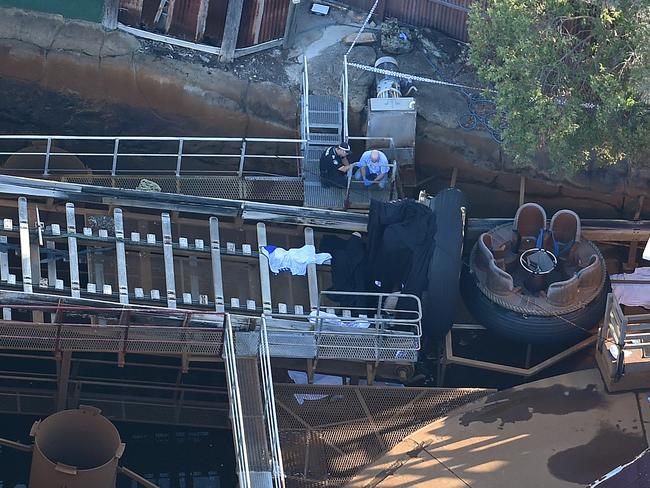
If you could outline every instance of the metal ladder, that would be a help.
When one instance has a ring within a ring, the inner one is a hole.
[[[342,103],[339,97],[324,95],[309,95],[309,82],[307,62],[305,59],[303,68],[301,124],[302,128],[302,139],[307,141],[304,147],[303,172],[304,184],[304,202],[306,207],[334,209],[344,209],[345,203],[346,189],[330,187],[326,188],[321,186],[319,165],[320,155],[329,146],[339,144],[342,139],[342,126],[343,122]]]

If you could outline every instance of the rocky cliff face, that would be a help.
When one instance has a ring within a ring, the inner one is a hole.
[[[144,51],[139,41],[131,35],[116,31],[106,31],[99,25],[81,21],[65,20],[60,16],[28,12],[14,9],[0,9],[0,79],[7,91],[3,91],[5,117],[15,123],[13,129],[23,131],[20,125],[41,127],[39,132],[53,125],[68,126],[85,111],[95,114],[103,111],[122,118],[122,132],[150,133],[164,126],[166,134],[243,135],[295,136],[297,123],[297,103],[292,92],[274,83],[243,80],[227,72],[173,59],[164,58]],[[29,98],[29,88],[41,94],[53,94],[44,109],[60,112],[54,120],[42,125],[37,121],[44,116],[38,113],[44,106]],[[88,120],[87,130],[74,124],[76,133],[105,132],[99,123]],[[56,107],[60,94],[74,99],[75,110],[67,110],[65,105]],[[142,125],[143,120],[152,120],[151,124]]]

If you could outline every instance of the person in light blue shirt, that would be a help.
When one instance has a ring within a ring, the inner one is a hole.
[[[356,180],[363,179],[365,187],[369,187],[376,183],[381,189],[385,188],[388,181],[389,165],[387,157],[383,152],[376,150],[370,150],[363,153],[359,161],[355,165],[358,169],[355,175]]]

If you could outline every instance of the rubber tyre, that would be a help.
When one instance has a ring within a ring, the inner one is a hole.
[[[489,300],[480,290],[472,273],[465,269],[462,274],[461,285],[461,290],[465,304],[478,322],[496,334],[508,339],[521,343],[538,345],[551,344],[575,343],[588,337],[593,329],[602,318],[605,312],[607,295],[611,289],[608,277],[602,291],[595,299],[580,310],[557,316],[529,316],[506,309]]]
[[[423,332],[428,339],[439,340],[443,338],[452,326],[457,308],[459,293],[459,283],[462,265],[462,258],[464,234],[466,221],[463,217],[463,212],[460,208],[466,208],[466,202],[464,194],[460,190],[453,188],[447,188],[436,195],[433,208],[436,219],[436,231],[433,255],[429,264],[428,279],[428,288],[422,293],[423,317]]]

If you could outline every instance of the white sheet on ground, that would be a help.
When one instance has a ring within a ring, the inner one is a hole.
[[[640,280],[649,282],[645,284],[632,284],[612,283],[612,291],[620,304],[628,306],[638,306],[650,309],[650,271],[650,267],[641,267],[635,269],[634,273],[624,274],[614,274],[609,276],[613,280]]]
[[[261,252],[268,258],[270,270],[277,275],[281,271],[290,271],[292,275],[305,275],[306,273],[308,264],[316,264],[321,265],[332,258],[331,254],[327,253],[316,253],[314,245],[306,245],[300,248],[294,248],[287,250],[279,247],[271,246],[263,246]]]
[[[323,385],[343,385],[343,378],[338,376],[315,374],[314,377],[314,384]],[[328,397],[330,395],[322,394],[295,394],[294,396],[297,402],[301,405],[306,401],[320,400]],[[308,384],[308,378],[306,373],[298,371],[289,370],[288,373],[291,379],[297,384]]]

